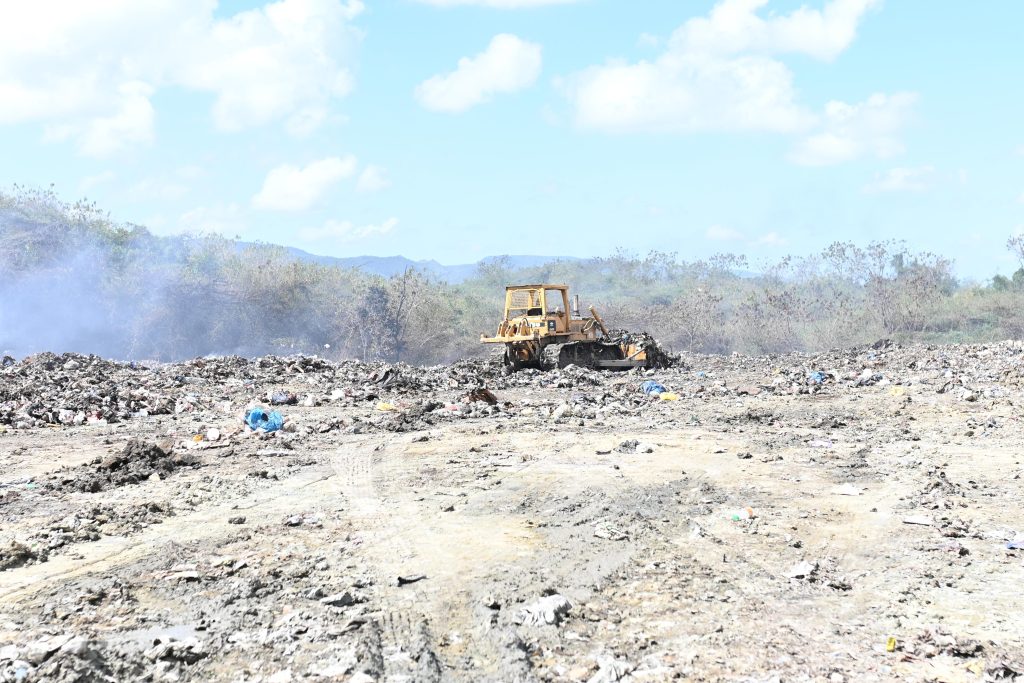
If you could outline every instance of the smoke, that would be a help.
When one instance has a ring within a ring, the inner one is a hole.
[[[352,317],[359,309],[355,292],[364,287],[367,276],[336,268],[300,263],[283,249],[267,245],[243,245],[215,236],[156,237],[142,227],[117,224],[91,204],[64,204],[51,193],[17,189],[15,196],[0,194],[0,352],[18,357],[45,351],[91,353],[124,360],[176,360],[214,354],[260,355],[270,353],[311,353],[371,356],[377,353],[377,343],[358,351],[353,349],[355,325]]]
[[[48,350],[88,352],[115,358],[126,358],[132,355],[133,340],[145,311],[159,305],[166,285],[157,268],[147,270],[135,254],[118,255],[108,248],[69,230],[64,235],[63,244],[44,238],[54,226],[26,220],[6,211],[0,213],[0,233],[9,247],[19,246],[25,251],[20,254],[6,253],[0,264],[0,348],[6,354],[21,356]],[[138,286],[138,275],[147,271],[151,273],[146,287]]]

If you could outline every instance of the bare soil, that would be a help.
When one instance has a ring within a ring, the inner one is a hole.
[[[836,358],[687,359],[688,366],[654,375],[680,397],[673,402],[645,396],[636,389],[643,376],[608,373],[536,375],[487,381],[500,403],[493,408],[459,403],[466,387],[440,379],[404,392],[384,386],[355,400],[327,400],[330,389],[366,386],[332,374],[309,391],[315,405],[281,407],[295,431],[260,437],[242,428],[241,415],[268,390],[309,388],[308,378],[276,370],[244,386],[214,372],[189,388],[198,407],[176,413],[135,416],[110,423],[0,428],[0,681],[663,681],[971,681],[1024,679],[1024,551],[1010,548],[1022,536],[1022,388],[1012,372],[989,377],[977,352],[953,347],[939,351],[974,369],[968,393],[948,388],[948,366],[929,366],[935,350],[857,351],[845,355],[852,372],[807,385],[804,369],[841,364]],[[854,381],[864,365],[883,373],[883,382]],[[1001,367],[1018,367],[1020,353],[1000,347]]]

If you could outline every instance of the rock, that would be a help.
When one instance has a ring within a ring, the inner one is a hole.
[[[320,599],[319,602],[325,605],[337,607],[344,607],[353,605],[363,601],[348,591],[344,591]]]
[[[194,637],[181,640],[174,640],[158,643],[144,652],[144,656],[152,660],[180,661],[188,664],[192,664],[204,658],[208,655],[202,642]]]
[[[526,626],[555,625],[560,623],[573,607],[570,601],[563,596],[555,594],[544,597],[533,603],[520,609],[515,618],[515,622]]]
[[[612,523],[607,521],[602,521],[595,524],[594,536],[603,539],[615,541],[622,541],[628,538],[627,534]]]
[[[42,555],[37,551],[25,544],[13,540],[5,545],[0,545],[0,571],[16,568],[35,561],[39,561],[45,558],[45,554]]]
[[[609,657],[599,659],[599,668],[597,672],[588,679],[588,683],[615,683],[621,680],[634,670],[634,666],[626,660],[620,660]]]
[[[56,652],[72,640],[74,636],[70,634],[63,634],[65,635],[52,636],[35,641],[27,645],[22,656],[23,659],[31,664],[38,666]]]

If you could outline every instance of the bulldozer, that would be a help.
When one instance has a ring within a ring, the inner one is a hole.
[[[503,364],[511,371],[532,368],[548,370],[574,365],[596,369],[628,370],[634,368],[667,367],[671,361],[650,335],[609,330],[593,306],[589,307],[590,317],[581,317],[578,295],[573,296],[570,310],[569,287],[558,283],[506,286],[504,316],[494,336],[481,335],[481,343],[504,344]]]

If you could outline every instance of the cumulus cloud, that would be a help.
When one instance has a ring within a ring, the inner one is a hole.
[[[876,173],[873,180],[865,186],[864,191],[870,193],[918,191],[924,191],[928,188],[935,171],[934,167],[927,165],[913,168],[899,167]]]
[[[309,208],[333,185],[340,180],[352,177],[356,168],[356,158],[350,155],[342,158],[332,157],[312,162],[304,167],[287,164],[282,164],[269,171],[260,190],[252,199],[252,204],[255,208],[286,211],[297,211]]]
[[[898,135],[911,119],[917,94],[904,92],[890,95],[875,93],[862,103],[850,104],[838,100],[827,103],[822,129],[800,141],[791,153],[791,159],[798,164],[809,166],[826,166],[853,160],[865,156],[872,156],[883,159],[895,156],[905,151]]]
[[[541,71],[542,49],[540,45],[528,42],[510,34],[499,34],[494,37],[484,51],[474,56],[460,59],[455,71],[446,74],[436,75],[421,83],[415,90],[416,99],[427,109],[446,112],[461,112],[479,104],[489,101],[494,95],[519,91],[535,83]]]
[[[348,95],[353,85],[351,73],[342,63],[345,51],[338,49],[338,44],[344,45],[346,22],[362,11],[362,1],[343,3],[334,0],[282,0],[256,9],[245,11],[223,20],[213,22],[205,32],[196,37],[192,49],[174,75],[183,86],[214,93],[213,117],[218,126],[226,130],[235,130],[287,118],[293,130],[307,130],[323,119],[324,106],[333,98]]]
[[[574,108],[576,121],[581,127],[616,132],[638,131],[679,132],[754,130],[786,132],[804,130],[813,124],[817,116],[798,103],[791,70],[773,55],[789,53],[803,54],[819,60],[832,60],[852,43],[863,15],[879,0],[831,0],[821,11],[802,7],[790,13],[763,18],[757,14],[768,0],[721,0],[708,15],[690,19],[671,34],[666,51],[653,61],[626,62],[613,61],[586,69],[565,79],[564,88]]]
[[[506,9],[528,8],[554,5],[573,4],[582,0],[416,0],[420,3],[440,7],[473,6]]]
[[[155,112],[149,99],[153,92],[153,87],[141,82],[133,82],[120,85],[113,104],[116,108],[108,115],[102,115],[82,121],[48,125],[44,133],[44,140],[52,142],[74,138],[81,154],[99,158],[106,157],[140,143],[150,143],[153,138]]]
[[[0,27],[0,125],[38,121],[46,125],[48,140],[74,139],[82,153],[100,157],[152,139],[155,113],[150,99],[162,88],[177,87],[210,94],[213,98],[211,114],[218,129],[236,130],[281,120],[294,132],[304,133],[319,123],[332,101],[347,94],[352,88],[349,53],[359,36],[350,23],[364,9],[361,0],[282,0],[222,18],[215,18],[216,3],[209,0],[185,0],[140,3],[134,0],[106,0],[102,3],[43,0],[6,7]]]
[[[349,221],[328,220],[323,226],[299,230],[299,237],[306,241],[320,241],[329,240],[345,242],[362,240],[367,238],[389,234],[398,224],[398,219],[392,217],[379,224],[372,224],[357,226]]]
[[[357,191],[362,192],[373,192],[385,189],[390,187],[391,183],[386,174],[386,170],[380,166],[372,165],[368,165],[359,176],[356,186]]]
[[[716,225],[709,228],[705,234],[706,239],[714,241],[739,241],[744,238],[743,234],[734,229],[722,226]]]
[[[679,52],[727,55],[748,52],[763,54],[799,53],[821,60],[833,60],[853,42],[860,22],[867,10],[878,4],[881,0],[831,0],[820,11],[803,6],[786,15],[773,15],[766,19],[759,16],[756,12],[768,4],[768,0],[723,0],[714,7],[708,16],[691,19],[674,32],[671,42]]]
[[[567,91],[575,109],[575,122],[581,127],[612,132],[691,132],[750,130],[786,132],[804,129],[814,122],[814,115],[796,102],[791,73],[781,62],[758,56],[749,56],[723,60],[712,56],[686,54],[637,64],[611,63],[583,71],[567,81]]]

